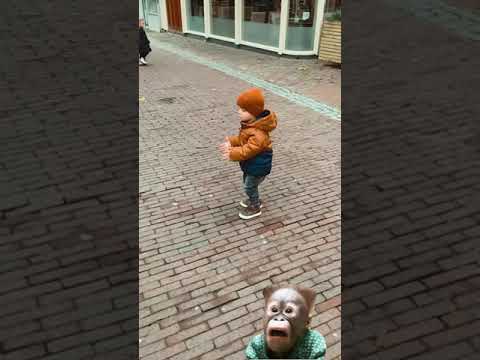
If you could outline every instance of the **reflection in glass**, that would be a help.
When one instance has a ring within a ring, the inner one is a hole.
[[[187,15],[188,13],[187,20],[188,28],[189,30],[203,33],[205,31],[204,22],[204,0],[187,0]]]
[[[314,28],[315,10],[315,0],[289,0],[289,15],[286,42],[286,50],[303,51],[313,50],[314,44],[315,26]]]
[[[231,38],[235,38],[235,0],[212,0],[211,29],[211,33],[220,36]]]
[[[342,0],[327,0],[325,6],[325,15],[329,14],[341,9]]]
[[[158,0],[149,0],[148,3],[148,10],[150,14],[154,14],[157,15],[158,13]]]
[[[275,47],[279,47],[280,18],[281,4],[281,0],[244,0],[243,38],[243,40],[254,43]]]

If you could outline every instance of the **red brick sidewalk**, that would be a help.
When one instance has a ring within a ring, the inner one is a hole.
[[[260,190],[266,205],[262,216],[248,223],[238,218],[237,202],[244,197],[241,187],[241,173],[237,164],[223,161],[216,148],[226,135],[235,133],[239,127],[234,105],[235,96],[249,84],[197,64],[191,63],[155,49],[149,59],[152,65],[140,68],[140,352],[141,359],[244,359],[243,351],[249,339],[261,329],[263,299],[260,290],[271,284],[285,281],[315,288],[318,293],[313,326],[326,336],[328,344],[328,359],[340,359],[340,124],[266,92],[268,105],[279,114],[280,124],[274,135],[275,158],[273,172]]]

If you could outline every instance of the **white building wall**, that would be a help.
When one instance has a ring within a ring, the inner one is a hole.
[[[142,18],[144,19],[144,13],[142,4],[142,0],[139,0],[139,19],[143,19]]]
[[[160,25],[161,29],[168,31],[168,24],[167,9],[166,0],[159,0],[160,16],[160,21],[161,21]]]

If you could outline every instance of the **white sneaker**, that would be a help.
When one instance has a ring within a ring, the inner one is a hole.
[[[143,65],[143,64],[139,59],[139,65]]]
[[[251,206],[249,206],[249,207],[241,209],[241,210],[239,213],[239,217],[242,219],[246,220],[254,218],[261,215],[262,213],[260,207],[255,208]]]
[[[147,65],[148,64],[146,60],[142,57],[141,56],[140,61],[143,65]]]

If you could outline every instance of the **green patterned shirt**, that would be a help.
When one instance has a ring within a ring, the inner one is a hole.
[[[293,350],[289,355],[288,359],[318,359],[323,360],[326,352],[326,345],[324,337],[316,331],[309,329],[301,340],[297,344]],[[264,334],[261,334],[254,337],[250,342],[245,352],[247,359],[269,359],[267,355]]]

